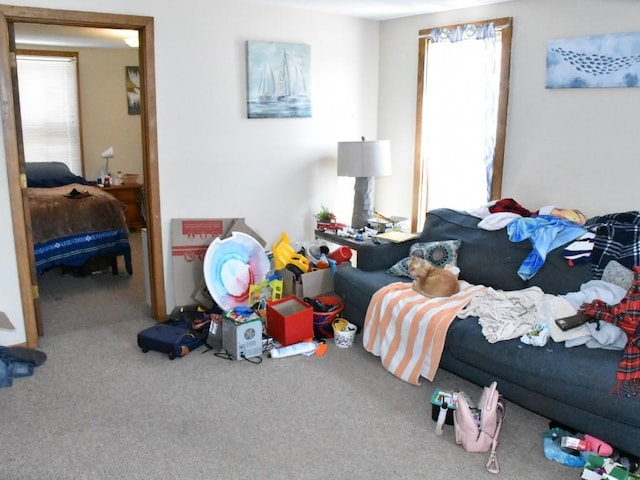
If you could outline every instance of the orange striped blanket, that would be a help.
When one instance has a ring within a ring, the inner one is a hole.
[[[376,356],[380,356],[383,366],[389,371],[403,380],[414,385],[419,385],[419,379],[421,375],[430,381],[434,378],[439,365],[448,328],[458,313],[476,293],[486,288],[481,285],[472,285],[464,281],[460,281],[460,292],[450,297],[428,298],[412,290],[411,283],[396,282],[383,287],[374,294],[367,309],[363,332],[363,342],[365,349]]]

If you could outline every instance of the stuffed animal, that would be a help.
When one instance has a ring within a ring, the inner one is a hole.
[[[409,272],[414,279],[412,286],[413,290],[427,297],[447,297],[459,292],[459,287],[457,275],[446,269],[442,269],[434,266],[424,259],[413,255],[408,264],[408,268]]]
[[[562,219],[572,221],[580,225],[585,225],[587,219],[585,215],[580,211],[576,209],[558,208],[552,208],[549,214],[558,217]]]

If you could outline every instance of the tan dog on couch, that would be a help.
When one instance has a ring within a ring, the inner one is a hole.
[[[414,280],[412,286],[413,290],[427,297],[447,297],[459,292],[458,278],[455,274],[448,270],[436,267],[422,258],[413,255],[408,264],[408,269]]]

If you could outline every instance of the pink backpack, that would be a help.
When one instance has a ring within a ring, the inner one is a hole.
[[[496,451],[500,432],[505,412],[504,400],[497,390],[497,383],[493,382],[489,387],[485,386],[476,406],[464,392],[458,392],[457,407],[454,411],[454,426],[456,443],[461,445],[468,452],[485,452],[490,451],[490,455],[485,467],[491,473],[499,473],[499,465]]]

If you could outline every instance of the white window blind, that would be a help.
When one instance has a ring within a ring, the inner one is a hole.
[[[25,158],[26,162],[60,161],[68,165],[71,171],[78,175],[83,175],[80,141],[77,71],[77,56],[26,55],[20,54],[17,58],[18,80]]]

